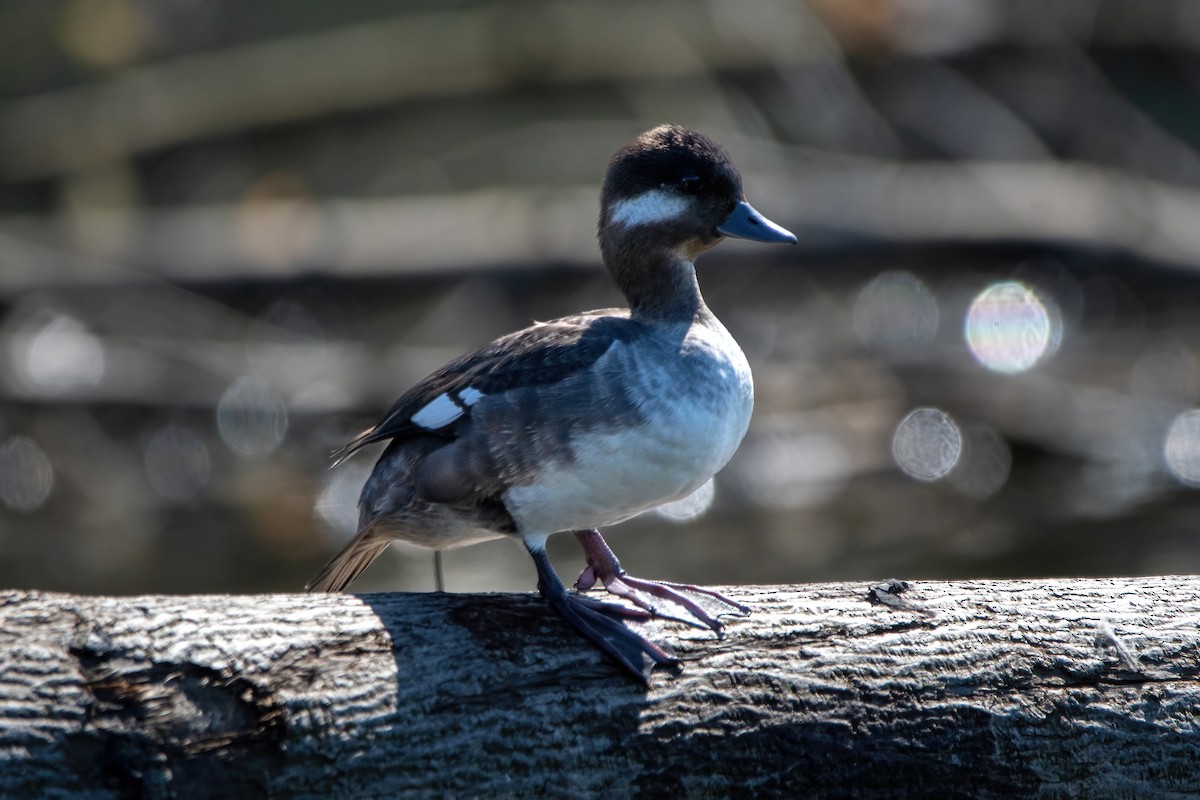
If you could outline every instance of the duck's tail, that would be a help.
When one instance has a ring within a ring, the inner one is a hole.
[[[386,548],[392,539],[375,530],[373,523],[362,530],[339,552],[330,560],[320,572],[306,587],[307,592],[320,592],[329,593],[340,592],[364,571]]]

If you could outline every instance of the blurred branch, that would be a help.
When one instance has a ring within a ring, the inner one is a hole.
[[[847,162],[835,166],[829,163],[784,176],[760,175],[750,181],[756,201],[782,221],[802,229],[801,241],[844,247],[866,238],[881,243],[1027,243],[1118,250],[1140,259],[1193,270],[1200,261],[1200,231],[1194,223],[1200,213],[1200,192],[1146,180],[1120,172],[1087,166],[1032,163],[988,163],[887,165],[863,161]]]
[[[926,55],[957,53],[968,49],[999,45],[1053,47],[1073,43],[1119,46],[1155,45],[1167,47],[1194,47],[1200,40],[1200,21],[1195,17],[1189,0],[1168,0],[1132,5],[1093,0],[1075,0],[1069,3],[1012,2],[1008,0],[973,0],[967,3],[920,0],[889,0],[885,2],[847,2],[843,0],[809,0],[847,49],[869,51],[885,48],[904,53]]]
[[[31,287],[137,281],[151,276],[180,281],[218,281],[236,277],[289,277],[299,269],[321,271],[348,277],[528,265],[533,254],[535,262],[595,263],[593,235],[597,188],[549,190],[498,190],[401,199],[262,202],[250,207],[236,205],[163,211],[93,210],[78,213],[72,226],[60,220],[28,217],[0,220],[0,257],[12,266],[0,275],[0,292],[18,292]],[[98,269],[94,258],[64,258],[78,229],[97,232],[101,241],[128,241],[122,252],[104,254],[105,269]]]
[[[731,8],[716,3],[701,14],[693,3],[674,0],[652,4],[587,1],[488,5],[445,12],[414,13],[318,34],[264,42],[129,70],[105,82],[23,99],[0,112],[0,175],[10,180],[45,177],[191,139],[399,101],[487,91],[512,84],[558,84],[687,75],[799,61],[814,56],[820,48],[803,6],[776,0],[756,0]]]
[[[404,101],[470,95],[523,86],[561,86],[760,71],[785,74],[792,67],[837,58],[840,49],[872,59],[887,53],[930,57],[1004,44],[1031,47],[1090,45],[1193,47],[1200,39],[1200,28],[1185,2],[1140,3],[1135,12],[1095,0],[1056,5],[977,1],[954,8],[940,3],[810,3],[789,3],[782,0],[752,0],[734,7],[663,0],[654,3],[542,0],[533,3],[467,6],[450,11],[414,12],[313,34],[281,38],[180,57],[125,70],[97,82],[18,99],[0,111],[0,180],[20,180],[53,176],[197,139]],[[830,109],[805,109],[803,113],[825,115]]]
[[[599,263],[593,236],[597,188],[481,190],[448,195],[370,200],[320,200],[158,211],[92,210],[78,212],[71,225],[59,218],[16,217],[0,220],[0,294],[26,291],[32,286],[55,287],[156,279],[196,281],[281,277],[312,271],[355,277],[556,265],[595,269]],[[819,250],[881,244],[948,243],[1025,243],[1121,251],[1140,260],[1191,270],[1200,264],[1200,192],[1087,166],[1027,163],[919,164],[813,159],[773,173],[747,176],[753,202],[773,218],[801,233],[801,246]],[[122,243],[111,252],[63,258],[63,251],[79,253],[76,230],[100,231],[99,241]],[[110,270],[97,269],[98,256]]]

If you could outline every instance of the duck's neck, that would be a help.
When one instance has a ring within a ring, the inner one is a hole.
[[[643,240],[639,242],[626,239],[607,247],[603,241],[601,247],[605,262],[628,302],[634,319],[670,322],[690,322],[709,313],[701,294],[692,261],[684,253]]]

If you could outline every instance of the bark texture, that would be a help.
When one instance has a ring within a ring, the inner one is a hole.
[[[1200,796],[1200,578],[926,583],[872,587],[862,584],[731,588],[728,594],[755,607],[752,618],[731,621],[725,639],[667,622],[660,630],[686,661],[682,674],[656,673],[648,690],[629,679],[532,596],[446,594],[89,597],[23,592],[0,593],[0,797],[118,798],[273,797],[277,798],[516,797],[1144,798]]]

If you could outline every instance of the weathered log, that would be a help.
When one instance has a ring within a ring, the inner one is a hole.
[[[900,595],[896,586],[834,585],[729,588],[730,595],[755,607],[753,617],[731,621],[725,638],[667,623],[657,632],[675,643],[686,665],[680,674],[656,673],[648,689],[637,684],[569,629],[534,596],[437,594],[87,597],[27,592],[0,592],[0,797],[705,797],[1179,797],[1200,795],[1200,578],[1157,578],[921,583]]]

